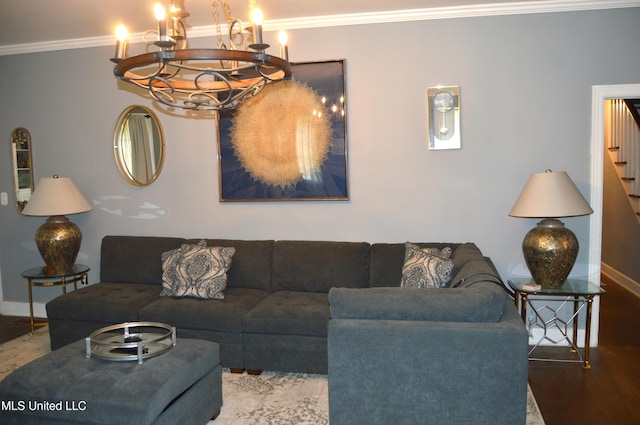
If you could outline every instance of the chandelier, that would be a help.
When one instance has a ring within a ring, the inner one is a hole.
[[[212,111],[233,110],[243,102],[259,93],[267,84],[291,78],[291,70],[286,43],[286,35],[282,30],[279,36],[281,44],[279,57],[264,53],[270,46],[262,41],[262,14],[254,0],[250,0],[251,24],[246,28],[241,20],[231,16],[228,0],[213,0],[212,6],[217,35],[217,48],[189,48],[185,20],[189,16],[184,7],[184,0],[172,0],[167,14],[162,4],[155,4],[154,11],[158,26],[157,30],[146,31],[143,36],[147,52],[127,57],[127,32],[123,24],[117,28],[116,54],[110,61],[115,62],[114,73],[116,78],[145,89],[152,98],[166,106],[188,110],[208,110]],[[226,41],[223,37],[219,17],[219,7],[223,10],[228,30]]]

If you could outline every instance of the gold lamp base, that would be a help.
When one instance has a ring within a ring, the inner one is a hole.
[[[39,251],[47,266],[48,271],[52,274],[62,274],[71,272],[80,248],[82,237],[81,232],[77,225],[71,222],[63,215],[50,216],[45,223],[36,230],[35,240]]]
[[[534,281],[544,287],[560,287],[565,282],[575,262],[579,248],[577,239],[572,231],[566,228],[561,221],[554,219],[545,219],[538,223],[537,227],[528,232],[523,241],[522,247],[525,261]]]

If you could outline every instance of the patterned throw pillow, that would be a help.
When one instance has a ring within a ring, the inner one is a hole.
[[[224,299],[224,293],[227,283],[227,272],[231,264],[232,258],[235,252],[235,248],[229,247],[206,247],[206,242],[202,240],[199,244],[193,245],[183,244],[180,248],[162,253],[163,278],[161,296],[186,297],[192,297],[206,299]]]
[[[450,258],[452,251],[451,247],[446,247],[441,250],[434,248],[421,248],[414,244],[407,242],[405,245],[405,259],[402,274],[401,287],[412,288],[438,288],[445,287],[450,281],[454,263]]]

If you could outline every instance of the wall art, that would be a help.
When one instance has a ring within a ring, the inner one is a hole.
[[[292,80],[268,85],[260,94],[245,102],[234,113],[221,113],[219,121],[219,139],[220,201],[271,201],[348,200],[348,179],[346,106],[345,61],[341,59],[315,62],[292,63]]]

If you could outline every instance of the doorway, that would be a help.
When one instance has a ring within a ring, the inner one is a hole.
[[[589,280],[600,283],[602,234],[604,159],[604,108],[605,100],[611,99],[630,98],[640,97],[640,84],[627,84],[625,85],[600,85],[592,87],[592,106],[590,152],[591,156],[590,203],[594,213],[590,220],[589,241]],[[597,331],[599,327],[599,314],[600,300],[597,296],[593,306],[593,319],[591,328],[592,340],[592,345],[597,345]]]

